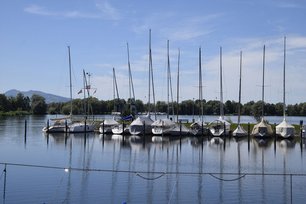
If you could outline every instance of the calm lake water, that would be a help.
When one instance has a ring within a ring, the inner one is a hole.
[[[306,188],[306,141],[299,138],[292,140],[276,140],[260,141],[246,138],[238,141],[233,138],[226,138],[222,141],[214,142],[213,138],[205,137],[201,138],[193,137],[172,139],[161,142],[152,142],[152,136],[146,136],[144,140],[138,137],[109,135],[105,136],[94,133],[88,134],[71,134],[67,136],[63,134],[44,134],[41,130],[49,116],[26,116],[0,118],[0,203],[127,203],[273,203],[304,203]],[[299,124],[300,119],[306,121],[306,118],[289,117],[289,122]],[[279,123],[282,117],[266,117],[272,123]],[[245,116],[241,121],[252,122],[253,118]],[[237,118],[233,116],[229,118],[235,123]],[[25,138],[25,119],[27,123],[27,130]],[[206,117],[207,121],[213,118]]]

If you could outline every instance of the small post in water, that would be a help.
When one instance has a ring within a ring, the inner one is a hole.
[[[49,130],[49,118],[47,121],[47,128],[46,132],[50,131]]]
[[[27,120],[25,120],[25,126],[24,137],[24,141],[26,144],[27,131]]]
[[[248,151],[250,151],[250,124],[248,121]]]

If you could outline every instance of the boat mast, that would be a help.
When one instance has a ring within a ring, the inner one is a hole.
[[[131,70],[130,63],[129,47],[129,45],[127,42],[127,47],[128,63],[129,79],[129,95],[130,99],[135,100],[135,96],[133,83]]]
[[[238,111],[238,125],[240,125],[240,121],[241,109],[241,83],[242,67],[242,51],[240,51],[240,69],[239,73],[240,71],[239,78],[239,96]]]
[[[202,63],[201,58],[201,46],[199,49],[199,98],[200,102],[201,114],[200,112],[201,116],[201,122],[203,122],[203,98],[202,83],[202,70],[201,63],[202,65],[201,61]]]
[[[170,106],[169,103],[169,97],[170,81],[170,67],[169,52],[169,40],[167,40],[167,119],[169,119]]]
[[[70,46],[68,46],[68,50],[69,62],[69,71],[70,85],[70,116],[72,116],[72,85],[71,70],[71,57],[70,50]]]
[[[129,46],[129,45],[127,42],[127,48],[128,64],[129,80],[129,97],[131,101],[130,102],[130,113],[133,114],[134,112],[133,113],[135,102],[135,96],[133,82],[132,78],[132,74],[130,64]]]
[[[220,116],[223,120],[224,116],[223,101],[223,92],[222,77],[222,47],[220,47]]]
[[[150,96],[151,92],[151,29],[149,29],[149,75],[148,79],[149,77],[148,83],[149,81],[149,85],[148,88],[149,86],[148,99],[148,113],[150,116],[151,106],[150,102],[151,94]]]
[[[264,83],[265,79],[264,81],[265,77],[264,78],[265,69],[265,46],[264,44],[263,51],[263,71],[262,86],[262,120],[264,117],[264,85],[265,87]]]
[[[151,83],[152,81],[152,86],[153,102],[154,109],[155,121],[156,119],[156,114],[155,97],[154,87],[153,74],[153,70],[152,59],[151,42],[151,28],[149,31],[149,86],[148,105],[148,107],[149,105],[148,110],[150,116],[150,109],[151,111],[150,105],[150,101],[151,87]]]
[[[83,97],[84,101],[84,114],[87,115],[87,111],[86,104],[87,106],[86,102],[87,104],[86,95],[87,87],[86,76],[84,68],[83,70],[83,84],[84,94],[83,92],[84,98]]]
[[[283,72],[283,115],[285,121],[286,115],[286,108],[285,93],[285,72],[286,56],[286,35],[284,38],[284,57]]]
[[[180,63],[180,49],[178,49],[178,61],[177,76],[177,120],[176,120],[178,123],[179,106],[179,77]]]
[[[169,40],[167,40],[167,110],[168,108],[167,113],[167,117],[169,120],[170,110],[170,94],[171,96],[171,107],[172,115],[174,115],[173,99],[172,84],[171,75],[170,64],[169,47]]]
[[[119,99],[119,95],[117,83],[116,79],[115,68],[113,68],[113,83],[114,91],[113,89],[114,93],[114,110],[118,111]],[[115,108],[115,99],[117,99],[118,105],[117,103],[117,108]]]

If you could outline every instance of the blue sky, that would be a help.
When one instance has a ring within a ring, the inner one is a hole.
[[[133,76],[136,98],[147,102],[148,90],[148,51],[149,29],[152,29],[152,52],[155,92],[156,100],[167,101],[166,81],[167,51],[167,40],[170,40],[170,59],[174,97],[176,98],[177,50],[181,49],[180,74],[180,101],[188,99],[198,98],[198,48],[202,48],[203,98],[207,100],[219,99],[219,50],[221,45],[223,50],[223,70],[224,100],[238,100],[239,58],[239,51],[243,51],[242,102],[261,100],[262,68],[262,60],[263,46],[266,44],[265,101],[271,103],[282,102],[283,37],[287,36],[286,81],[286,102],[292,104],[306,101],[306,85],[305,81],[306,71],[306,28],[304,24],[306,17],[306,2],[295,0],[220,0],[216,1],[202,0],[180,1],[150,1],[132,0],[128,1],[110,0],[53,0],[46,1],[22,0],[2,0],[0,8],[0,93],[11,89],[26,90],[37,90],[69,97],[68,53],[67,46],[71,45],[71,52],[73,72],[73,98],[80,97],[77,93],[82,87],[82,69],[91,73],[91,83],[97,90],[94,96],[102,100],[113,99],[112,78],[112,67],[116,70],[120,98],[129,98],[126,42],[129,42],[131,67]]]

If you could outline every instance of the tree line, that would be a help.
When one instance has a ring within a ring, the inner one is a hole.
[[[144,103],[140,100],[135,100],[129,99],[126,101],[125,99],[105,100],[100,100],[94,97],[91,97],[87,99],[74,99],[72,102],[72,113],[76,115],[84,114],[84,110],[89,110],[91,114],[97,115],[102,114],[110,114],[113,112],[119,112],[123,116],[133,114],[137,114],[137,112],[147,112],[147,110],[165,113],[169,112],[169,114],[190,115],[201,115],[203,106],[203,115],[220,115],[220,101],[216,100],[208,100],[210,101],[202,100],[185,100],[178,104],[176,102],[168,104],[163,101],[158,101],[156,105]],[[30,98],[25,96],[21,93],[18,93],[16,97],[8,97],[3,94],[0,94],[0,114],[10,113],[47,114],[62,114],[66,115],[70,114],[71,108],[71,102],[46,104],[44,96],[34,95]],[[240,104],[241,115],[246,115],[253,116],[258,119],[262,114],[263,101],[251,101],[244,104]],[[264,103],[264,114],[271,116],[283,116],[283,103],[278,103],[274,104],[270,103]],[[306,116],[306,103],[298,103],[300,104],[287,105],[286,110],[286,114],[290,116]],[[237,102],[228,100],[223,105],[225,115],[235,115],[238,111],[239,103]]]
[[[22,93],[18,93],[15,97],[8,97],[3,94],[0,94],[0,115],[14,115],[35,114],[46,114],[48,110],[48,106],[45,101],[45,98],[39,95],[32,95],[30,99],[29,97],[23,95]]]

